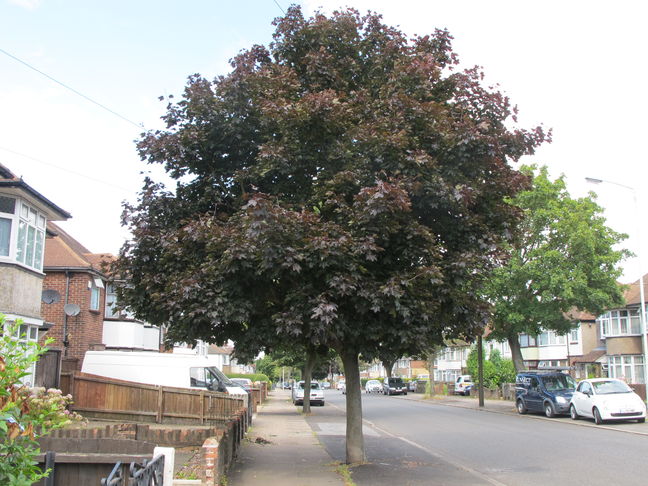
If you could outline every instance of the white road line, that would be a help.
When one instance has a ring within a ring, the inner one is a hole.
[[[457,468],[465,471],[473,475],[494,486],[507,486],[506,484],[489,477],[472,468],[466,466],[462,463],[451,459],[422,445],[401,436],[396,435],[383,429],[367,419],[363,419],[363,422],[378,431],[393,438],[398,439],[427,453],[428,454],[441,460]],[[345,411],[340,407],[333,404],[329,404],[338,410]]]
[[[507,486],[506,484],[489,477],[472,468],[466,466],[462,463],[451,459],[422,445],[401,436],[399,436],[385,430],[371,422],[363,418],[363,422],[365,422],[372,427],[380,432],[389,436],[400,440],[425,452],[430,455],[439,459],[459,469],[461,469],[495,486]]]

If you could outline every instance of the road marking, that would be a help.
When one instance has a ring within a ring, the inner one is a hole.
[[[401,436],[396,435],[388,431],[383,429],[367,419],[363,419],[363,422],[378,431],[386,435],[400,440],[427,453],[428,454],[441,460],[457,468],[465,471],[477,477],[494,486],[507,486],[506,484],[489,477],[472,468],[466,466],[461,462],[452,460],[447,457],[424,446]],[[338,406],[331,403],[330,405],[339,410],[346,411]],[[362,430],[366,430],[364,426]]]
[[[507,486],[506,484],[489,477],[476,470],[466,466],[461,462],[453,460],[439,453],[406,438],[392,433],[385,430],[371,422],[365,419],[362,420],[367,423],[367,424],[384,434],[402,441],[425,452],[430,455],[439,459],[457,468],[465,471],[495,486]]]

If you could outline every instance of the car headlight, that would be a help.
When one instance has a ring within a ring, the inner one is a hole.
[[[561,404],[565,404],[567,403],[567,399],[565,397],[559,396],[557,398],[556,396],[556,401]]]

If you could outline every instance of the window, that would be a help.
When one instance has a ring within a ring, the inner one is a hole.
[[[24,203],[20,204],[20,210],[18,222],[18,229],[16,259],[27,266],[40,270],[42,269],[43,254],[45,235],[45,217],[33,208]]]
[[[34,325],[21,324],[14,337],[17,341],[25,343],[36,342],[38,338],[38,327]],[[21,382],[25,385],[32,386],[34,382],[35,372],[35,364],[32,364],[28,370],[26,370],[28,374],[21,378]]]
[[[623,309],[619,310],[610,311],[602,315],[597,319],[601,329],[601,336],[606,337],[629,335],[641,335],[639,309]]]
[[[100,288],[103,288],[103,284],[100,279],[94,278],[89,283],[89,288],[91,292],[90,299],[90,310],[97,311],[99,310],[100,300]]]
[[[535,337],[525,334],[520,334],[519,339],[521,348],[522,347],[535,347],[536,345],[536,341]]]
[[[114,285],[110,284],[106,287],[105,315],[105,317],[110,318],[116,318],[121,317],[119,313],[116,309],[116,302],[117,298],[116,291]]]
[[[643,384],[643,372],[644,364],[642,355],[618,355],[616,356],[608,356],[608,373],[610,378],[616,378],[624,380],[628,383]]]
[[[565,344],[565,335],[557,335],[557,333],[553,331],[546,331],[538,335],[538,346],[563,345]]]
[[[571,330],[569,334],[569,342],[575,344],[579,343],[580,326],[576,328]]]
[[[0,195],[0,256],[10,256],[11,234],[11,230],[13,218],[15,211],[16,200],[12,198]]]

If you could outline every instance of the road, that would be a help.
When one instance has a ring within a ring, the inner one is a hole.
[[[352,467],[352,477],[357,486],[382,485],[500,485],[545,486],[550,483],[577,486],[648,485],[648,436],[630,433],[638,427],[623,423],[615,430],[598,427],[587,421],[572,422],[568,417],[552,419],[536,416],[498,413],[454,407],[396,397],[363,394],[364,435],[367,464]],[[308,422],[334,460],[345,461],[345,396],[333,389],[326,392],[326,407],[314,407]]]

